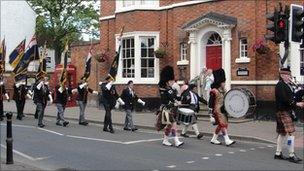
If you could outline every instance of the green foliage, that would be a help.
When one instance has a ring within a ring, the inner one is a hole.
[[[97,2],[93,1],[70,0],[28,0],[29,4],[30,4],[37,14],[36,27],[36,31],[38,42],[41,46],[46,40],[48,47],[55,48],[55,58],[56,64],[60,62],[60,55],[64,48],[66,41],[71,42],[81,39],[81,34],[84,33],[92,35],[98,38],[99,32],[99,24],[98,19],[99,17],[98,10],[95,10],[93,4]]]

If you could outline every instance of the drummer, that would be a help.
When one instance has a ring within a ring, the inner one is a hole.
[[[211,110],[212,108],[212,116],[210,117],[215,118],[212,120],[215,120],[215,125],[217,125],[217,127],[214,134],[212,140],[211,138],[211,143],[218,145],[222,143],[217,140],[217,139],[220,132],[223,134],[226,146],[229,146],[235,143],[235,141],[230,140],[227,130],[228,126],[228,121],[227,112],[226,112],[223,104],[225,92],[225,80],[226,82],[225,73],[224,69],[221,69],[213,71],[214,81],[212,85],[211,84],[212,89],[210,93],[210,97],[208,106]]]
[[[195,115],[199,112],[200,108],[199,102],[201,102],[207,104],[205,100],[202,98],[196,93],[197,87],[195,84],[191,84],[187,87],[189,88],[183,92],[181,96],[181,103],[186,105],[190,105],[186,107],[190,109],[191,109],[195,112],[193,118],[192,116],[193,120],[188,124],[184,124],[184,126],[182,130],[181,136],[185,137],[189,137],[190,136],[186,134],[190,123],[195,133],[197,138],[200,139],[203,137],[203,134],[199,132],[198,127],[196,122],[197,120],[197,115]]]

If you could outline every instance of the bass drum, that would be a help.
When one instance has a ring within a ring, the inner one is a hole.
[[[242,88],[234,88],[236,89],[231,89],[231,90],[227,92],[224,98],[224,105],[225,109],[230,116],[235,118],[239,118],[249,116],[255,113],[256,104],[256,100],[252,92],[246,89]]]

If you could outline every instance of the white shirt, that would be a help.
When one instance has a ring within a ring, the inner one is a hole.
[[[190,90],[191,99],[191,103],[189,104],[195,104],[196,106],[197,102],[197,96],[191,91]]]

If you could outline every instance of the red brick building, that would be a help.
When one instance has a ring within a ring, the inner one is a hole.
[[[300,0],[231,0],[153,0],[120,0],[115,1],[101,0],[100,33],[101,31],[100,46],[101,50],[108,51],[112,58],[118,46],[117,38],[120,30],[124,25],[123,45],[116,83],[121,90],[121,85],[126,84],[128,80],[134,80],[135,88],[139,95],[143,97],[158,97],[157,85],[161,68],[168,64],[174,66],[176,78],[180,79],[180,68],[187,79],[192,79],[198,75],[203,67],[214,68],[222,67],[226,70],[227,82],[227,88],[240,87],[250,88],[259,101],[274,101],[274,86],[278,79],[279,59],[276,54],[281,50],[271,42],[265,42],[271,51],[266,54],[262,55],[254,51],[252,47],[258,40],[263,39],[266,29],[266,12],[272,12],[281,1],[283,5],[296,4],[300,5],[304,2]],[[300,80],[300,65],[303,65],[303,57],[300,61],[299,44],[291,43],[291,55],[286,65],[290,65],[294,75]],[[165,48],[167,52],[167,57],[156,59],[153,53],[158,47]],[[100,79],[106,76],[111,60],[100,64]],[[237,76],[238,69],[246,69],[250,72],[248,76]]]

